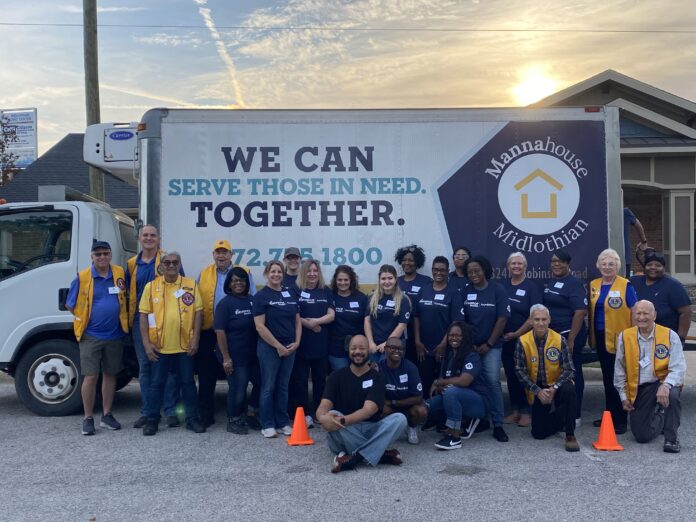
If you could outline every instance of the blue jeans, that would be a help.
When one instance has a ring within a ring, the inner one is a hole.
[[[250,374],[251,366],[234,366],[234,370],[231,374],[227,375],[228,388],[226,408],[228,418],[237,417],[241,416],[243,412],[243,408],[246,397],[246,392]]]
[[[395,441],[405,433],[407,425],[407,418],[401,413],[394,413],[376,422],[362,422],[342,428],[336,431],[327,433],[327,439],[330,450],[335,454],[342,452],[352,455],[359,453],[369,464],[376,466],[384,453]],[[342,416],[343,414],[335,410],[331,412]]]
[[[165,383],[171,370],[176,373],[181,384],[181,389],[187,422],[198,417],[198,400],[196,387],[194,379],[194,370],[195,364],[194,357],[190,357],[186,352],[171,354],[159,354],[158,362],[151,362],[152,379],[148,404],[150,409],[146,411],[146,416],[150,419],[159,421],[161,405],[163,400]]]
[[[486,354],[481,357],[483,369],[483,377],[489,389],[490,405],[490,413],[493,426],[503,426],[503,421],[504,409],[502,393],[502,389],[500,381],[501,359],[501,354],[502,350],[501,346],[495,346],[489,350]]]
[[[139,324],[139,313],[136,313],[133,325],[132,334],[135,350],[139,366],[139,374],[138,378],[141,390],[141,415],[146,416],[149,409],[148,401],[152,379],[152,362],[147,358],[143,344]],[[179,383],[176,373],[169,373],[164,389],[164,397],[163,402],[164,412],[166,416],[176,416],[176,406],[179,401]]]
[[[350,361],[348,357],[340,357],[329,355],[328,359],[331,370],[332,371],[346,367],[350,366]]]
[[[280,429],[290,424],[287,412],[289,389],[289,382],[295,358],[296,352],[286,357],[280,357],[275,349],[259,338],[257,346],[257,355],[259,360],[261,377],[260,408],[260,421],[263,429],[274,428]]]
[[[436,419],[442,419],[443,415],[447,418],[445,424],[450,429],[461,430],[461,422],[464,417],[471,418],[483,418],[486,414],[486,409],[483,397],[473,390],[464,387],[450,386],[444,390],[442,394],[434,396],[426,402],[429,408],[429,417]]]

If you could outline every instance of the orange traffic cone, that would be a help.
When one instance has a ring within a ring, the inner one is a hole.
[[[309,436],[306,424],[304,410],[302,407],[298,407],[295,414],[292,433],[288,440],[288,446],[314,445],[314,441]]]
[[[603,414],[598,438],[597,442],[593,442],[593,447],[598,450],[609,451],[622,451],[625,449],[618,443],[610,411],[604,411]]]

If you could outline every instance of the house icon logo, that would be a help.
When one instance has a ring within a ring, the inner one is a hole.
[[[578,210],[580,198],[580,188],[576,177],[568,165],[556,156],[542,152],[524,155],[513,160],[502,175],[498,185],[498,199],[502,213],[511,225],[528,234],[539,235],[550,234],[560,230],[570,222]]]
[[[539,178],[546,182],[553,190],[549,194],[549,204],[547,210],[530,210],[529,197],[529,193],[525,192],[521,192],[521,218],[537,219],[544,218],[557,218],[558,206],[558,200],[557,193],[563,189],[563,185],[541,169],[537,168],[536,170],[514,185],[515,191],[521,191],[537,178]]]

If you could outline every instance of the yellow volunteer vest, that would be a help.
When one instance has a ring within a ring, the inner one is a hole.
[[[549,328],[545,345],[543,350],[545,361],[544,365],[546,376],[546,381],[548,385],[553,385],[558,379],[562,372],[561,361],[561,354],[562,340],[560,334]],[[520,342],[524,350],[526,361],[527,371],[533,383],[537,382],[539,367],[539,363],[538,359],[539,355],[532,330],[520,337]],[[532,391],[527,390],[527,398],[529,405],[533,404],[535,395]]]
[[[620,333],[631,326],[631,311],[626,304],[626,292],[629,281],[623,277],[617,276],[609,291],[604,302],[605,336],[606,348],[607,352],[612,354],[616,352],[616,342]],[[595,309],[601,290],[602,280],[599,278],[592,281],[590,285],[589,317],[590,319],[590,346],[596,349],[596,341],[594,331],[594,315]],[[618,296],[611,296],[611,292],[619,292]]]
[[[203,270],[200,274],[198,283],[201,299],[203,303],[203,309],[202,330],[206,330],[212,328],[214,319],[214,302],[217,279],[217,269],[215,264],[211,264]],[[245,266],[241,266],[249,274],[251,269]],[[240,266],[239,265],[231,265],[229,269]]]
[[[133,324],[135,314],[138,309],[136,281],[137,263],[136,264],[137,255],[130,258],[127,263],[128,272],[130,276],[129,295],[129,299],[128,316],[129,324]],[[155,272],[159,274],[158,269],[160,262],[161,250],[159,250],[156,255],[155,260]]]
[[[79,342],[89,323],[91,313],[93,298],[93,288],[92,265],[78,273],[79,289],[75,306],[73,311],[74,317],[74,333]],[[129,327],[125,293],[125,278],[124,269],[117,265],[110,265],[114,283],[120,290],[118,297],[120,311],[119,316],[121,327],[124,333],[128,333]]]
[[[638,327],[634,326],[623,331],[623,342],[625,357],[626,381],[626,394],[629,401],[634,402],[637,396],[637,389],[638,385],[640,368],[639,364],[640,354],[640,350],[638,340]],[[666,327],[656,324],[654,334],[652,347],[653,370],[660,382],[663,382],[668,373],[668,368],[671,350],[670,339],[670,329]]]
[[[193,328],[195,316],[195,310],[194,306],[195,300],[196,284],[193,279],[179,276],[179,288],[184,293],[177,299],[179,311],[180,334],[179,345],[182,351],[187,351],[188,345],[193,336]],[[148,329],[148,334],[149,340],[159,348],[163,348],[163,342],[164,326],[166,303],[164,292],[165,286],[165,281],[163,276],[159,276],[149,283],[150,287],[150,308],[153,312],[155,319],[155,326]]]

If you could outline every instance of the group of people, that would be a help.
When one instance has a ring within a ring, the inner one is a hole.
[[[361,462],[401,464],[401,455],[390,445],[403,434],[411,444],[419,443],[419,430],[439,430],[444,437],[435,444],[438,449],[458,449],[473,433],[490,429],[495,440],[507,442],[504,424],[528,425],[536,439],[564,430],[566,451],[580,449],[573,430],[581,423],[583,389],[582,352],[588,339],[600,358],[607,406],[618,434],[630,428],[639,442],[650,440],[665,430],[664,451],[678,452],[679,392],[686,372],[682,348],[690,322],[690,301],[682,285],[665,274],[665,258],[652,250],[645,255],[645,275],[627,279],[619,275],[622,263],[614,249],[603,250],[596,263],[601,277],[590,282],[588,295],[582,282],[570,272],[571,255],[561,249],[550,257],[552,277],[542,287],[526,277],[527,261],[521,252],[512,253],[507,260],[509,279],[497,282],[489,259],[459,246],[451,257],[435,256],[430,277],[417,272],[425,266],[425,252],[417,244],[398,249],[394,259],[403,272],[388,263],[379,268],[376,286],[369,296],[360,291],[355,270],[346,264],[337,267],[327,285],[318,260],[301,260],[299,248],[286,248],[282,261],[269,261],[264,268],[265,284],[258,292],[248,269],[232,265],[231,245],[226,239],[214,242],[212,263],[195,279],[185,277],[179,253],[161,251],[156,227],[145,225],[139,233],[141,253],[129,260],[127,270],[112,264],[109,244],[99,241],[92,246],[92,266],[80,272],[71,287],[66,304],[75,316],[75,333],[80,343],[84,407],[83,434],[94,434],[94,393],[99,372],[103,373],[101,428],[120,429],[111,411],[116,374],[121,370],[121,340],[131,329],[140,367],[141,416],[134,425],[146,435],[157,434],[163,407],[168,427],[179,427],[183,416],[186,428],[200,434],[215,422],[214,394],[218,373],[228,377],[227,431],[240,435],[257,428],[266,438],[292,434],[291,419],[301,406],[308,429],[320,423],[335,454],[333,472],[353,468]],[[505,417],[500,373],[504,366],[512,411]],[[176,413],[180,401],[185,414]]]

